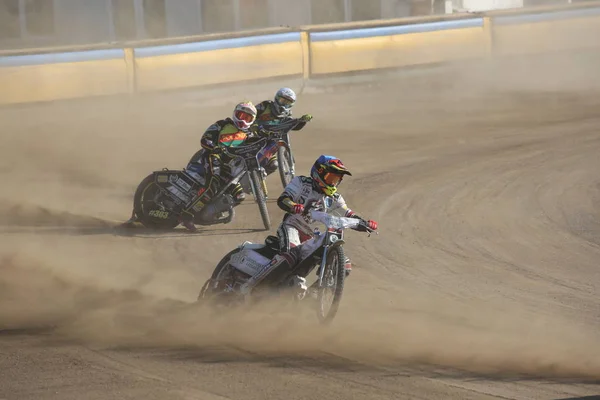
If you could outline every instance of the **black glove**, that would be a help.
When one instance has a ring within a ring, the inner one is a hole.
[[[220,146],[216,146],[211,150],[211,154],[213,154],[217,155],[221,154],[226,150],[222,147]]]
[[[259,132],[258,133],[259,136],[263,137],[267,137],[267,138],[275,134],[276,134],[276,132],[265,130],[267,129],[261,128]]]

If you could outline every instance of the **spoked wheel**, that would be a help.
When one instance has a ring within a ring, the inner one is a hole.
[[[317,315],[320,322],[324,324],[330,323],[337,314],[343,291],[345,275],[344,266],[345,259],[342,245],[337,247],[328,252],[323,279],[322,286],[317,288],[318,294],[317,298],[318,304]]]
[[[160,189],[154,180],[154,175],[149,175],[139,185],[134,196],[134,211],[142,225],[151,229],[174,229],[179,223],[177,215],[165,209],[158,200],[163,196]]]
[[[265,230],[269,230],[271,228],[271,224],[270,217],[268,212],[265,194],[263,190],[263,186],[264,177],[256,170],[252,170],[250,175],[250,179],[255,190],[256,196],[256,201],[258,204],[261,217]]]
[[[225,306],[231,303],[232,300],[238,297],[237,294],[232,292],[230,286],[233,281],[232,270],[229,264],[231,256],[240,251],[240,250],[236,248],[223,257],[223,258],[215,268],[209,280],[202,286],[197,299],[197,303],[205,304],[209,304],[212,306]]]
[[[279,172],[281,181],[284,188],[287,186],[294,176],[294,164],[293,159],[289,150],[287,146],[280,146],[277,151],[278,165]]]

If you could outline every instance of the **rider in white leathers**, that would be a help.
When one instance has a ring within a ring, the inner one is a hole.
[[[347,206],[341,194],[337,193],[337,186],[341,183],[343,175],[352,175],[338,158],[326,155],[321,155],[311,168],[311,177],[296,176],[286,187],[277,201],[278,206],[287,212],[277,231],[281,253],[275,257],[269,265],[247,281],[241,288],[242,294],[246,294],[269,275],[269,280],[276,280],[271,275],[283,275],[311,253],[314,249],[306,249],[300,245],[313,237],[312,220],[304,211],[310,208],[346,217],[361,219],[364,223],[355,229],[364,231],[366,226],[372,230],[377,230],[378,223],[371,220],[365,221]],[[297,286],[302,292],[307,290],[305,279],[299,276],[294,278]],[[346,275],[350,274],[351,268],[350,261],[346,258]]]

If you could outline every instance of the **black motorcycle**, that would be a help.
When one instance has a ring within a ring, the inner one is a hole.
[[[278,165],[278,170],[283,188],[286,187],[295,175],[295,162],[292,151],[289,132],[301,122],[298,118],[271,125],[268,123],[260,126],[272,133],[270,142],[258,156],[258,160],[263,167],[267,164],[270,158],[277,153]],[[263,190],[267,193],[266,186]]]
[[[194,179],[184,170],[170,170],[166,168],[159,171],[155,171],[142,180],[138,186],[134,195],[132,216],[126,223],[140,222],[144,226],[151,229],[171,229],[176,227],[180,222],[179,218],[182,212],[191,206],[194,213],[193,223],[199,225],[206,225],[225,224],[231,222],[235,214],[234,209],[235,203],[230,192],[233,187],[243,179],[248,183],[249,190],[258,205],[265,230],[270,230],[271,224],[266,203],[266,195],[263,191],[264,183],[264,169],[260,164],[258,157],[273,139],[266,137],[261,137],[254,139],[250,139],[242,146],[222,149],[234,158],[231,164],[231,181],[219,188],[218,192],[210,199],[206,199],[203,195],[203,186]]]

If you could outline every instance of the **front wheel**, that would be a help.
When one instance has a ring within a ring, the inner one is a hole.
[[[277,152],[278,166],[281,181],[284,188],[290,183],[294,176],[294,163],[293,158],[289,149],[286,144],[284,147],[283,145],[278,148]]]
[[[336,246],[328,252],[325,264],[325,273],[324,271],[322,286],[318,287],[318,306],[317,315],[320,322],[324,324],[330,323],[337,314],[342,296],[344,286],[345,274],[344,266],[345,260],[344,251],[342,246]]]
[[[263,223],[265,230],[269,230],[271,227],[270,217],[268,212],[266,200],[265,195],[262,188],[264,178],[262,176],[257,170],[252,170],[250,176],[255,193],[255,199],[258,204],[260,213]]]
[[[229,263],[232,256],[240,251],[238,247],[224,256],[215,268],[211,276],[202,287],[199,293],[197,300],[198,303],[210,303],[214,305],[221,303],[228,303],[225,301],[220,301],[233,296],[231,291],[233,284],[232,272]]]

